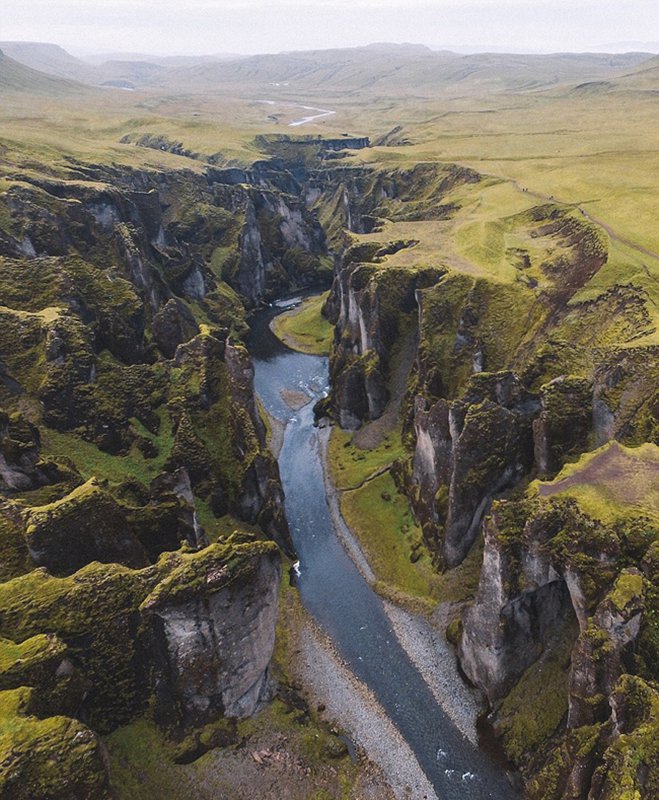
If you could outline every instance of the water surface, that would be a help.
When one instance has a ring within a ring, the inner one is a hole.
[[[255,366],[255,389],[266,409],[274,416],[287,423],[279,464],[285,495],[285,508],[293,539],[300,561],[298,586],[303,604],[333,641],[336,648],[356,677],[368,686],[414,753],[441,800],[510,800],[516,796],[500,767],[485,753],[463,736],[439,705],[426,683],[401,646],[392,628],[380,598],[366,582],[344,549],[334,529],[325,494],[318,430],[313,424],[313,404],[328,388],[328,359],[294,352],[281,343],[269,330],[268,323],[278,310],[272,309],[257,316],[253,323],[249,344]],[[311,401],[299,411],[293,411],[282,401],[281,390],[304,391]]]

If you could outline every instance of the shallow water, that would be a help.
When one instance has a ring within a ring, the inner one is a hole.
[[[355,675],[368,686],[410,747],[441,800],[512,800],[516,795],[499,765],[465,738],[438,704],[424,680],[403,649],[393,631],[380,599],[364,579],[346,553],[334,529],[325,494],[318,431],[313,424],[313,404],[328,388],[328,359],[290,351],[269,331],[268,323],[278,311],[273,309],[259,314],[253,323],[249,344],[255,366],[255,389],[266,409],[287,424],[279,465],[286,498],[285,506],[292,536],[300,561],[297,583],[303,604],[330,637],[336,648]],[[294,413],[281,399],[283,389],[305,392],[310,398],[310,403]]]

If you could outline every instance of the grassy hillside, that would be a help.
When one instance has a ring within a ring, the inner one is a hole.
[[[31,96],[38,95],[61,99],[86,92],[85,88],[74,81],[57,78],[26,66],[10,57],[4,51],[0,50],[0,95],[15,95],[22,94]],[[7,96],[5,110],[10,113],[15,98]]]

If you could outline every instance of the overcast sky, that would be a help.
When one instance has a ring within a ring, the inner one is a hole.
[[[0,0],[0,40],[49,41],[78,53],[129,51],[155,53],[250,53],[360,45],[375,42],[418,42],[434,46],[471,46],[475,49],[493,47],[516,51],[583,50],[614,42],[659,42],[659,4],[658,0],[455,0],[221,0]]]

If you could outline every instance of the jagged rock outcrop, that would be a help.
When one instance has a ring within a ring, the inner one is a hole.
[[[540,390],[541,413],[533,420],[534,455],[535,467],[539,477],[553,477],[558,471],[569,453],[581,453],[587,449],[587,441],[592,423],[592,387],[589,381],[585,379],[561,376],[544,385]]]
[[[656,602],[646,595],[652,573],[650,552],[658,534],[646,520],[608,526],[584,514],[574,501],[554,499],[550,501],[499,501],[484,524],[485,548],[476,601],[463,614],[458,658],[467,676],[487,695],[495,725],[500,712],[510,713],[505,698],[532,665],[543,661],[557,631],[568,631],[571,617],[578,623],[578,634],[572,640],[570,667],[563,679],[568,704],[561,725],[558,717],[544,733],[543,750],[526,753],[516,725],[506,722],[503,735],[511,738],[511,750],[529,778],[528,796],[544,800],[580,797],[592,799],[619,797],[604,779],[613,763],[624,772],[627,768],[619,758],[625,739],[616,709],[624,705],[619,688],[644,682],[628,673],[641,672],[645,678],[656,679],[656,668],[639,656],[654,638]],[[649,797],[644,787],[656,766],[656,748],[636,751],[638,769],[625,775],[629,785],[642,789],[638,797]],[[644,564],[644,570],[624,566],[631,560]],[[648,721],[655,729],[659,721],[654,714]],[[649,697],[657,690],[648,687]]]
[[[65,654],[77,664],[88,689],[76,713],[100,732],[108,731],[147,708],[151,695],[159,699],[162,724],[177,727],[209,722],[221,716],[244,716],[253,712],[268,684],[267,672],[274,641],[280,568],[276,545],[270,542],[241,541],[235,537],[229,543],[212,545],[194,553],[169,552],[154,565],[138,570],[114,564],[91,563],[68,578],[55,578],[40,569],[0,585],[0,634],[15,642],[33,641],[30,653],[40,644],[39,633],[45,629],[53,630],[68,649],[55,654],[61,660]],[[53,677],[48,669],[35,669],[30,672],[22,671],[22,678],[46,693]],[[9,651],[11,662],[24,656],[21,646]],[[37,655],[30,656],[36,666]]]
[[[387,400],[386,379],[393,348],[405,329],[406,323],[416,315],[416,291],[435,282],[441,272],[430,268],[413,272],[389,269],[383,272],[376,266],[378,259],[397,250],[414,246],[414,241],[404,241],[388,245],[356,246],[346,253],[342,266],[337,274],[328,306],[335,325],[335,341],[330,360],[330,377],[331,391],[328,405],[344,428],[356,428],[363,422],[377,418],[383,413]]]
[[[126,515],[120,505],[92,479],[61,499],[47,506],[30,508],[25,514],[25,537],[30,557],[37,566],[44,566],[54,575],[71,574],[92,561],[114,562],[135,568],[145,567],[148,563],[147,554],[132,529],[128,527]]]
[[[627,796],[653,797],[659,793],[659,692],[656,687],[638,677],[626,674],[620,678],[610,696],[611,720],[604,730],[603,741],[605,748],[601,762],[593,774],[589,795],[594,800],[619,800]]]
[[[427,541],[439,552],[444,565],[454,566],[464,559],[478,533],[480,522],[493,497],[504,489],[515,484],[531,467],[533,460],[533,440],[531,422],[539,409],[538,399],[526,391],[513,373],[490,374],[482,373],[473,377],[463,399],[450,403],[442,399],[426,411],[420,398],[417,402],[415,418],[416,446],[411,480],[418,486],[416,512],[421,519]]]
[[[574,728],[605,721],[611,712],[609,701],[615,685],[622,673],[630,670],[633,666],[633,654],[636,650],[645,603],[644,575],[637,569],[627,569],[619,575],[610,594],[602,601],[578,639],[572,654],[569,706],[567,727]]]
[[[531,663],[538,658],[551,631],[572,613],[585,626],[586,602],[578,575],[552,558],[547,546],[562,528],[563,516],[559,510],[546,509],[534,516],[525,508],[514,504],[498,503],[484,523],[485,547],[478,592],[474,604],[464,613],[462,637],[459,644],[459,657],[462,668],[470,680],[482,690],[491,703],[503,697]]]
[[[154,316],[152,326],[154,339],[161,353],[167,358],[172,358],[178,345],[188,341],[199,333],[199,327],[191,311],[180,299],[171,298]]]
[[[7,496],[17,492],[28,491],[64,479],[62,469],[56,464],[40,458],[41,445],[38,427],[30,423],[20,414],[10,415],[0,410],[0,494]]]
[[[37,797],[47,800],[87,800],[91,797],[108,800],[112,797],[102,744],[99,738],[90,728],[78,721],[65,716],[57,716],[40,718],[32,706],[33,691],[25,687],[0,692],[0,710],[3,720],[9,723],[0,734],[0,794],[4,797],[20,800],[32,800]]]
[[[297,197],[298,183],[283,169],[254,168],[255,185],[216,181],[211,173],[153,172],[70,163],[67,176],[32,173],[4,194],[0,254],[0,406],[0,469],[0,634],[0,690],[21,693],[21,704],[6,708],[12,736],[0,732],[0,795],[61,799],[109,796],[107,771],[97,733],[105,734],[150,709],[174,737],[223,717],[247,717],[272,695],[269,665],[273,649],[280,573],[278,545],[247,534],[225,535],[215,517],[247,521],[293,556],[277,464],[265,448],[265,429],[254,400],[252,364],[236,338],[245,331],[245,308],[293,287],[313,284],[326,266],[327,247],[319,222]]]
[[[155,691],[157,717],[164,723],[200,726],[221,716],[244,717],[252,715],[270,695],[271,688],[268,669],[274,646],[274,636],[278,605],[278,590],[281,573],[280,561],[275,551],[263,550],[243,559],[241,564],[208,562],[202,581],[197,580],[192,586],[183,583],[176,569],[144,602],[142,607],[152,631],[158,660]]]
[[[18,644],[9,640],[0,638],[0,687],[2,691],[28,686],[35,687],[30,704],[32,710],[40,716],[63,714],[71,716],[75,715],[90,687],[80,670],[74,663],[69,649],[59,637],[53,634],[38,634]]]

